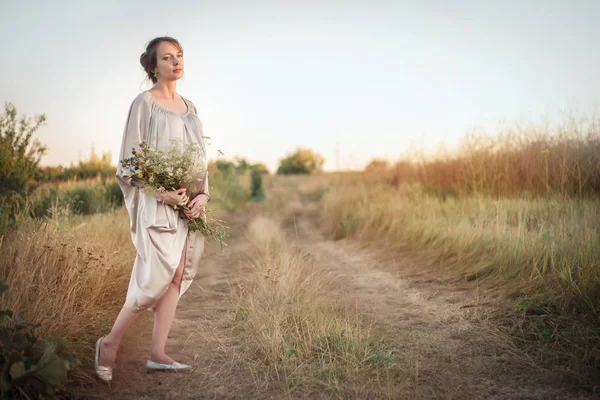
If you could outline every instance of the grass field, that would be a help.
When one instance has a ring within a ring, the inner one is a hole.
[[[570,381],[593,392],[600,367],[600,136],[597,120],[570,120],[550,131],[537,127],[506,132],[495,138],[473,135],[467,137],[459,155],[417,160],[402,160],[394,164],[373,163],[364,171],[297,177],[269,177],[266,182],[267,203],[248,204],[248,176],[232,176],[213,170],[211,181],[214,204],[225,219],[236,215],[235,228],[246,233],[235,237],[234,249],[242,264],[230,294],[232,332],[218,331],[211,340],[230,334],[236,339],[219,371],[240,369],[252,371],[245,378],[256,394],[310,392],[332,397],[369,396],[393,397],[400,390],[409,389],[427,398],[418,387],[442,394],[434,372],[440,357],[427,369],[426,344],[400,358],[393,354],[388,342],[410,339],[406,336],[391,338],[393,314],[389,314],[375,331],[350,290],[326,269],[339,268],[337,257],[353,256],[357,259],[341,264],[356,268],[368,257],[359,252],[347,254],[335,249],[336,240],[378,252],[373,265],[394,260],[420,260],[442,276],[452,276],[497,297],[493,332],[516,343],[511,355],[521,351],[542,368],[564,367]],[[16,228],[1,238],[0,276],[11,288],[0,300],[0,307],[10,309],[29,321],[41,323],[38,334],[63,336],[85,365],[73,377],[73,385],[93,385],[91,342],[109,328],[123,301],[135,252],[130,242],[128,214],[112,201],[110,185],[91,181],[84,184],[60,184],[53,202],[43,187],[30,199],[30,207],[44,209],[40,220],[22,214]],[[369,279],[379,282],[386,290],[404,286],[384,282],[373,266],[359,278],[367,288]],[[424,307],[425,302],[412,294],[399,305]],[[431,326],[446,318],[464,316],[449,313],[432,317]],[[381,307],[379,293],[374,289],[371,307]],[[417,359],[425,363],[425,373],[420,377]],[[407,333],[429,335],[417,327]],[[318,230],[318,238],[310,242],[311,231]],[[406,269],[406,261],[390,263]],[[451,360],[460,353],[451,353],[443,360]]]

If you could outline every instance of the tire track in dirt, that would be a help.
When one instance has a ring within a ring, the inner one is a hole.
[[[496,300],[485,296],[476,282],[460,282],[440,273],[439,265],[435,270],[430,265],[405,258],[387,261],[377,254],[377,250],[360,248],[357,243],[346,239],[335,241],[324,238],[320,228],[321,215],[318,203],[299,201],[291,206],[287,220],[287,232],[296,238],[297,243],[311,252],[317,263],[336,279],[337,285],[332,295],[357,307],[368,316],[375,331],[383,337],[397,360],[400,368],[409,369],[413,378],[410,389],[398,394],[398,398],[447,399],[587,399],[592,398],[574,393],[560,384],[557,373],[539,367],[511,343],[511,339],[499,331],[487,317]]]

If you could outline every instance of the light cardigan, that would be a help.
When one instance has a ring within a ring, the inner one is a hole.
[[[131,238],[137,252],[133,267],[124,307],[136,312],[147,310],[153,311],[156,303],[169,287],[181,259],[183,250],[187,243],[185,263],[179,294],[180,297],[190,286],[199,266],[204,250],[204,239],[202,235],[188,230],[187,221],[179,217],[177,210],[167,204],[162,204],[152,195],[147,193],[126,175],[130,173],[118,162],[116,177],[124,196],[124,201],[130,217],[130,228]],[[132,149],[139,150],[142,141],[164,150],[172,144],[168,141],[175,138],[182,143],[182,150],[191,143],[197,143],[205,153],[202,124],[197,114],[196,108],[192,102],[182,97],[187,106],[187,111],[183,114],[178,114],[159,105],[148,91],[143,91],[132,101],[125,125],[119,159],[119,161],[132,156]],[[208,193],[208,172],[201,179],[199,193]],[[186,193],[191,200],[198,193]],[[207,159],[204,155],[204,167],[207,168]]]

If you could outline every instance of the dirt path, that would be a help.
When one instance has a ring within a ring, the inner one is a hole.
[[[539,367],[512,344],[510,339],[500,332],[487,317],[497,299],[484,297],[476,282],[460,282],[441,275],[438,268],[404,258],[386,261],[373,250],[362,249],[348,240],[330,241],[320,233],[319,223],[321,219],[317,204],[305,201],[298,204],[293,216],[294,222],[288,230],[296,236],[298,243],[310,251],[320,265],[332,273],[339,282],[337,296],[357,305],[360,310],[369,316],[375,330],[386,338],[390,349],[399,361],[412,371],[415,381],[409,393],[405,392],[401,397],[431,399],[583,399],[592,398],[572,393],[557,382],[560,374]]]
[[[580,399],[556,383],[555,375],[538,367],[514,348],[486,319],[486,307],[491,306],[477,290],[477,284],[453,283],[430,271],[428,267],[405,259],[385,261],[372,251],[361,249],[351,242],[326,240],[319,232],[319,213],[316,203],[299,202],[291,210],[292,223],[287,224],[287,231],[294,240],[312,254],[320,267],[330,272],[338,281],[337,290],[333,295],[355,303],[361,312],[366,313],[376,332],[384,337],[386,344],[402,367],[409,369],[414,377],[413,385],[398,398],[441,399]],[[232,232],[226,257],[214,246],[207,247],[206,260],[195,283],[181,300],[168,344],[168,353],[176,359],[196,366],[193,371],[181,374],[158,373],[146,374],[144,365],[151,343],[152,313],[144,313],[124,338],[113,383],[110,388],[97,384],[84,397],[90,398],[139,399],[167,399],[288,398],[285,393],[266,393],[256,384],[239,356],[235,339],[229,292],[229,282],[234,280],[248,247],[243,233],[252,215],[246,212],[227,219]]]
[[[181,298],[167,344],[167,353],[176,360],[196,366],[191,372],[181,373],[146,372],[144,367],[150,348],[153,317],[152,312],[144,312],[124,336],[118,357],[113,380],[109,388],[99,383],[84,394],[84,398],[119,399],[220,399],[235,398],[234,393],[252,392],[251,381],[245,378],[233,382],[229,377],[239,372],[221,368],[223,364],[242,366],[241,360],[230,360],[236,357],[234,337],[231,333],[233,322],[229,297],[230,282],[234,280],[247,245],[243,235],[243,227],[247,224],[249,216],[243,215],[234,215],[227,219],[232,228],[225,254],[214,244],[207,245],[203,265],[190,289]],[[244,377],[244,370],[239,370],[240,377]]]

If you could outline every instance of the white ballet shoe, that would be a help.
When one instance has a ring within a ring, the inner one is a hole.
[[[103,381],[108,383],[112,380],[113,370],[113,366],[103,366],[99,365],[100,343],[104,337],[102,337],[97,340],[96,344],[95,359],[95,372],[99,379]]]
[[[147,359],[146,368],[149,372],[150,370],[159,371],[182,371],[191,369],[191,366],[177,362],[172,363],[174,364],[169,364],[157,363]]]

